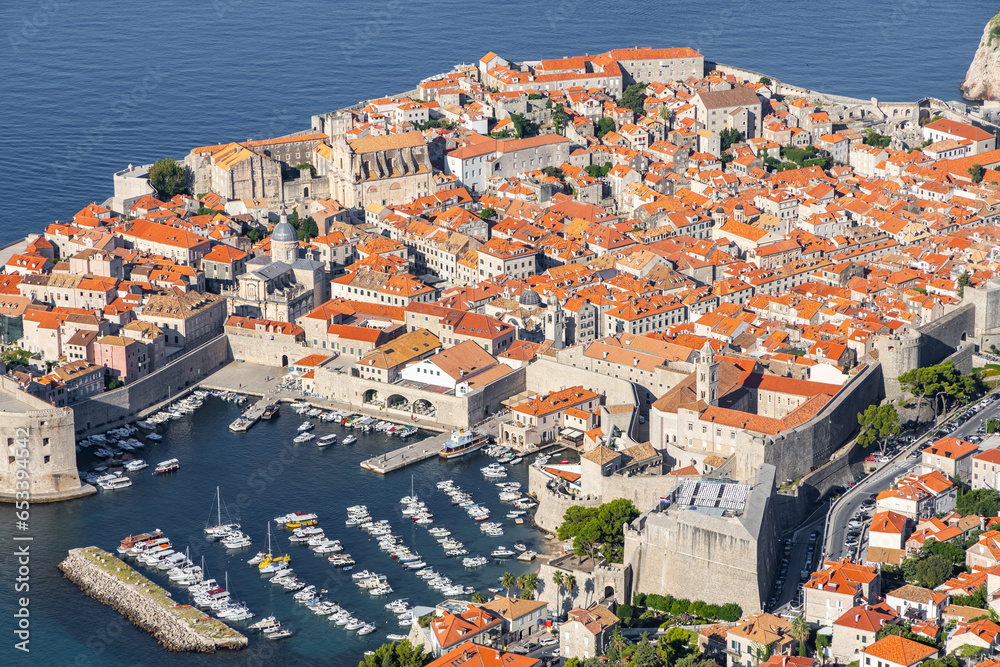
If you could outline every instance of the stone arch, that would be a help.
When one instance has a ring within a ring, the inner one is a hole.
[[[400,394],[391,394],[386,400],[385,404],[387,407],[399,410],[407,411],[411,409],[410,401],[404,396]]]
[[[436,417],[436,407],[431,402],[426,399],[420,398],[412,402],[412,411],[416,414],[432,417]]]
[[[400,183],[395,183],[390,186],[390,191],[394,191],[401,190],[402,188],[402,184]]]
[[[284,367],[288,365],[288,359],[287,355],[282,355],[281,360],[281,366]]]
[[[610,585],[606,585],[604,588],[604,598],[605,600],[609,599],[613,599],[615,594],[614,587]]]
[[[375,403],[378,399],[378,393],[375,389],[370,389],[365,392],[363,398],[363,403]]]
[[[377,186],[372,186],[368,188],[367,193],[370,194],[375,194],[379,191],[378,190]]]

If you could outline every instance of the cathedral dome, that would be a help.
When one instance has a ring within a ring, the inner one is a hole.
[[[529,289],[522,292],[519,298],[519,303],[521,306],[532,307],[539,306],[543,303],[538,293],[533,290]]]
[[[298,243],[298,235],[294,227],[289,222],[280,222],[275,226],[271,236],[272,243],[277,242]]]

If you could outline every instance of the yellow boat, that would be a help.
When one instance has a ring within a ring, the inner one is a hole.
[[[258,568],[263,569],[269,565],[276,563],[285,562],[290,561],[290,555],[286,554],[285,555],[277,556],[268,555],[258,564]]]
[[[293,529],[317,525],[318,521],[314,519],[303,521],[291,522],[284,524],[286,529]]]

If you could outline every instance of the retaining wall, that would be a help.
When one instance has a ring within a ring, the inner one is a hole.
[[[139,413],[155,405],[171,399],[179,392],[197,383],[232,359],[226,335],[220,335],[187,353],[155,372],[122,388],[93,396],[73,405],[76,435],[81,437],[115,428],[135,420]]]

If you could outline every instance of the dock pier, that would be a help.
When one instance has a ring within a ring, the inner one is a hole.
[[[436,456],[447,439],[451,438],[451,432],[446,432],[425,439],[417,443],[399,448],[391,452],[364,460],[360,464],[360,468],[384,475],[403,468],[409,465],[423,461]]]

